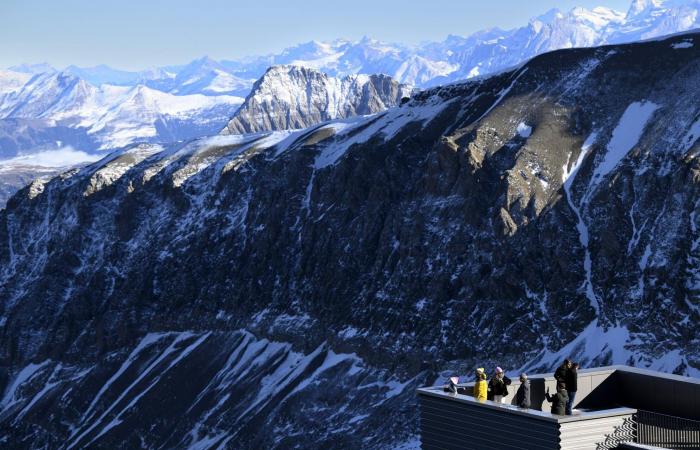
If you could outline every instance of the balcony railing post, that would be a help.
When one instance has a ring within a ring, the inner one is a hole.
[[[637,438],[636,442],[643,444],[661,447],[671,449],[677,449],[700,450],[700,421],[692,420],[643,410],[639,410],[636,415],[635,419],[637,423]]]

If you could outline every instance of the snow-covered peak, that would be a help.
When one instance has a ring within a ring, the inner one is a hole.
[[[9,70],[22,73],[37,74],[47,72],[54,72],[57,70],[49,64],[44,62],[45,63],[26,64],[22,64],[9,67]]]
[[[392,44],[381,41],[365,36],[361,40],[350,47],[349,52],[363,51],[367,57],[379,57],[387,55],[395,55],[406,49],[405,48],[396,44]]]
[[[593,26],[596,30],[600,30],[610,25],[619,24],[623,22],[625,18],[625,13],[609,8],[603,7],[597,7],[590,10],[585,8],[577,7],[570,10],[569,17],[578,21]]]
[[[696,0],[635,0],[632,5],[623,23],[611,30],[605,38],[606,43],[618,43],[649,39],[690,30],[700,27],[700,1]]]
[[[602,30],[606,27],[621,23],[625,20],[625,14],[610,8],[601,7],[597,7],[590,10],[582,7],[575,7],[565,14],[556,8],[530,22],[540,24],[540,29],[544,26],[548,26],[552,29],[567,29],[571,32],[578,30],[589,28],[598,31]]]
[[[255,84],[251,93],[223,131],[224,134],[240,134],[267,131],[305,128],[327,120],[375,113],[399,104],[402,98],[410,95],[412,90],[409,86],[398,83],[386,75],[375,75],[353,74],[342,77],[333,77],[312,68],[287,65],[277,65],[269,68]]]
[[[201,94],[185,95],[174,95],[140,84],[133,86],[117,86],[106,84],[95,86],[69,72],[47,72],[32,76],[23,86],[6,94],[0,103],[0,119],[41,119],[57,126],[84,130],[96,140],[98,147],[104,149],[120,147],[138,140],[155,140],[163,130],[169,129],[168,121],[174,121],[182,130],[168,131],[164,140],[170,140],[176,136],[193,137],[192,124],[199,123],[203,124],[202,132],[213,132],[220,129],[243,101],[241,97],[223,95],[207,96]],[[10,80],[31,75],[8,72]],[[0,90],[10,82],[2,83],[4,71],[0,76]],[[214,126],[208,123],[214,118]]]
[[[31,78],[31,74],[19,72],[8,70],[0,70],[0,95],[20,90],[25,83]]]
[[[65,106],[72,107],[71,103],[81,102],[88,93],[91,87],[88,83],[73,75],[63,72],[46,72],[32,76],[21,88],[5,98],[0,108],[0,117],[43,118],[49,109],[57,110]]]
[[[632,17],[647,12],[651,9],[660,7],[666,2],[663,0],[633,0],[628,12],[627,16]]]
[[[269,67],[263,75],[263,79],[288,73],[302,73],[307,72],[308,68],[291,64],[277,64]]]
[[[598,7],[594,7],[591,11],[596,14],[602,16],[606,16],[612,20],[620,21],[624,20],[625,13],[611,8],[599,6]],[[583,9],[585,8],[580,8]]]
[[[89,128],[91,133],[104,133],[102,148],[121,147],[139,140],[150,141],[157,137],[159,124],[166,120],[196,121],[201,114],[203,120],[210,112],[220,108],[222,116],[230,116],[242,102],[243,98],[231,96],[221,96],[215,97],[198,94],[186,95],[174,95],[150,88],[144,85],[138,85],[125,91],[107,85],[101,87],[93,109],[82,110],[83,125]],[[108,96],[109,91],[117,97]]]
[[[294,60],[312,60],[324,57],[335,53],[340,46],[345,45],[345,41],[339,41],[328,43],[314,40],[285,49],[281,54],[280,57],[289,61]]]
[[[209,69],[211,70],[216,69],[221,69],[222,67],[219,62],[206,55],[205,56],[195,60],[186,65],[183,71],[189,71]]]
[[[530,22],[540,22],[546,24],[554,22],[556,20],[561,19],[565,16],[559,8],[553,8],[546,12],[530,20]]]
[[[209,95],[230,95],[243,96],[248,92],[252,84],[253,80],[239,77],[231,73],[225,66],[209,57],[203,57],[190,63],[182,68],[162,90],[178,95],[202,94]],[[160,87],[156,85],[153,87]]]

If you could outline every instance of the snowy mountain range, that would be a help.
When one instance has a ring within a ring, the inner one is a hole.
[[[140,84],[132,87],[103,84],[98,87],[70,73],[50,71],[33,75],[22,84],[22,77],[12,72],[1,73],[0,119],[20,119],[44,122],[45,128],[66,127],[78,131],[91,145],[64,140],[63,144],[68,144],[91,151],[119,148],[137,141],[167,141],[192,138],[202,134],[210,133],[221,125],[243,101],[241,97],[227,96],[212,97],[200,94],[184,95],[172,95]],[[0,148],[0,156],[13,156],[33,149],[3,142]],[[14,136],[24,137],[19,130]]]
[[[294,65],[317,69],[332,76],[344,76],[354,74],[387,74],[400,82],[419,87],[427,87],[495,72],[518,64],[538,54],[558,49],[630,42],[658,37],[700,27],[700,0],[634,0],[626,13],[603,7],[589,9],[578,7],[565,12],[554,9],[532,19],[524,26],[509,30],[494,28],[486,29],[465,37],[452,35],[439,42],[429,42],[414,46],[383,42],[366,37],[358,41],[340,39],[329,42],[313,41],[288,48],[277,54],[218,61],[205,57],[181,66],[166,66],[138,72],[114,69],[104,65],[86,68],[71,66],[64,70],[95,85],[105,84],[132,86],[139,84],[173,94],[235,95],[245,97],[255,81],[272,65]],[[46,64],[16,66],[16,71],[35,73],[55,70]]]
[[[642,43],[553,51],[496,75],[425,90],[399,106],[371,115],[325,122],[303,130],[205,137],[190,142],[134,145],[91,164],[27,186],[11,198],[0,217],[0,441],[19,448],[390,449],[415,441],[419,421],[414,388],[485,367],[503,366],[510,373],[552,370],[568,355],[587,367],[619,363],[700,376],[700,106],[695,95],[700,87],[700,32]]]
[[[85,131],[76,144],[86,151],[119,147],[140,140],[165,142],[174,139],[186,139],[209,133],[232,116],[237,107],[250,92],[255,82],[273,65],[293,65],[316,69],[333,77],[361,74],[387,74],[399,82],[422,88],[496,72],[516,65],[538,54],[556,49],[628,42],[684,31],[700,26],[700,0],[635,0],[626,14],[602,7],[591,9],[577,8],[564,12],[555,9],[533,19],[525,26],[511,30],[489,29],[465,37],[449,36],[443,41],[411,46],[387,43],[368,38],[355,41],[309,42],[288,48],[277,54],[219,61],[205,57],[181,66],[165,66],[142,71],[123,71],[103,65],[85,68],[71,66],[59,71],[46,64],[23,64],[0,72],[0,118],[47,120],[46,128],[57,124]],[[0,158],[34,151],[0,141]],[[35,132],[36,145],[49,145],[50,139],[42,143]],[[16,136],[9,141],[22,141]]]
[[[258,79],[273,65],[292,65],[318,70],[333,79],[364,74],[387,74],[398,82],[423,88],[494,73],[517,65],[538,54],[560,48],[585,47],[649,39],[699,27],[700,0],[634,0],[626,13],[602,7],[592,9],[578,8],[565,12],[555,9],[530,20],[527,25],[512,30],[486,29],[466,37],[448,36],[445,40],[412,46],[382,42],[369,38],[353,41],[341,39],[330,42],[310,42],[290,47],[277,54],[219,61],[204,57],[183,65],[164,66],[141,71],[124,71],[101,65],[90,67],[69,66],[60,71],[47,64],[22,64],[0,72],[0,161],[21,157],[24,177],[29,173],[24,158],[28,155],[49,151],[60,168],[79,155],[99,154],[137,142],[167,142],[191,139],[220,130],[234,115],[240,119],[248,109],[237,111]],[[305,126],[334,116],[298,111],[295,121]],[[291,121],[287,124],[276,123],[271,129],[296,125]],[[58,161],[55,155],[67,155],[67,161]],[[302,97],[304,92],[290,92],[291,97]],[[12,176],[7,192],[15,181],[23,178]],[[278,103],[273,106],[285,110],[286,106]],[[6,199],[0,194],[0,205]]]
[[[303,128],[326,120],[375,113],[399,104],[402,98],[411,95],[412,88],[399,84],[386,75],[352,75],[339,79],[314,70],[292,66],[273,66],[254,86],[254,90],[244,99],[228,95],[178,94],[167,93],[141,84],[132,87],[103,84],[98,87],[68,72],[47,71],[32,75],[5,71],[4,93],[0,97],[0,156],[2,166],[0,172],[0,205],[4,204],[7,197],[26,182],[31,173],[31,164],[51,162],[52,166],[37,165],[35,172],[38,177],[76,163],[78,155],[85,162],[100,159],[95,156],[136,143],[188,141],[199,136],[217,133],[226,127],[227,133]]]
[[[625,14],[603,7],[591,9],[575,8],[567,12],[553,10],[533,19],[525,26],[511,30],[489,29],[465,37],[449,36],[443,41],[411,46],[387,43],[368,38],[355,41],[309,42],[288,48],[277,54],[219,61],[205,57],[181,66],[165,66],[142,71],[123,71],[103,65],[85,68],[70,66],[60,72],[46,64],[23,64],[0,72],[0,118],[32,120],[32,138],[5,131],[0,138],[0,159],[67,144],[88,152],[124,146],[137,141],[160,142],[192,138],[222,127],[249,93],[255,82],[273,65],[292,65],[315,69],[334,77],[362,74],[385,74],[402,83],[423,88],[496,72],[516,65],[538,54],[560,48],[585,47],[647,39],[699,27],[700,0],[635,0]],[[70,128],[64,139],[56,139],[56,126]],[[44,139],[39,128],[46,130]]]

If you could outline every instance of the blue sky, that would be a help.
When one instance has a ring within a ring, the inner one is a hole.
[[[494,26],[510,28],[526,23],[529,18],[541,14],[554,7],[567,10],[575,6],[608,6],[625,12],[632,0],[476,0],[386,0],[357,0],[338,2],[318,0],[295,1],[291,0],[226,1],[222,0],[0,0],[0,40],[2,47],[0,54],[0,68],[24,62],[48,62],[59,67],[71,64],[86,66],[104,63],[123,69],[140,69],[152,66],[184,63],[201,56],[208,55],[216,59],[234,59],[243,56],[276,52],[291,45],[312,40],[329,40],[340,37],[356,40],[365,35],[392,42],[416,43],[427,40],[440,40],[449,34],[467,35],[476,30]]]

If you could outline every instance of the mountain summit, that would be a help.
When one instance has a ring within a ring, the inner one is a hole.
[[[397,82],[385,75],[351,75],[343,78],[331,77],[317,70],[294,66],[272,66],[255,84],[251,92],[223,131],[223,134],[239,134],[278,130],[301,129],[325,121],[375,113],[399,104],[402,98],[411,96],[412,88]]]

